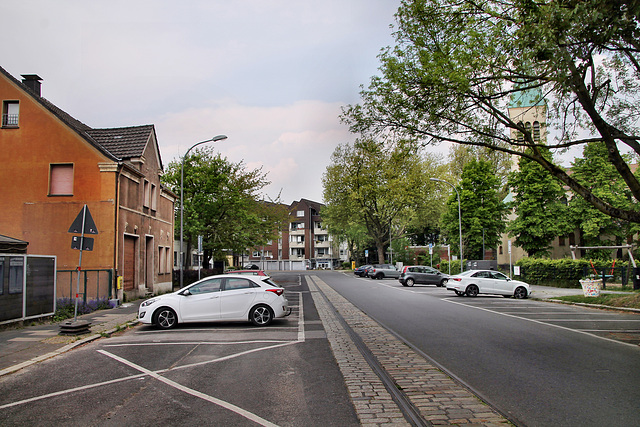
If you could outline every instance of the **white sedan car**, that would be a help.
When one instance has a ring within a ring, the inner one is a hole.
[[[138,315],[139,321],[145,324],[153,324],[162,329],[169,329],[180,323],[226,321],[249,321],[258,326],[265,326],[271,323],[273,319],[288,316],[291,312],[288,306],[288,301],[284,295],[284,288],[275,283],[267,276],[240,275],[224,274],[205,278],[175,292],[151,298],[145,301],[140,305]]]
[[[520,299],[528,297],[531,293],[529,285],[524,282],[510,279],[509,277],[497,271],[489,270],[469,270],[457,275],[451,276],[447,283],[447,290],[453,290],[459,296],[467,296],[474,297],[480,294],[493,294],[502,295],[506,297],[514,297]]]

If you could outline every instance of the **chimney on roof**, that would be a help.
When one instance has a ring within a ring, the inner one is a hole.
[[[37,75],[33,74],[25,74],[21,75],[23,78],[22,83],[28,87],[32,90],[39,96],[41,96],[41,82],[39,82],[43,79],[41,78]]]

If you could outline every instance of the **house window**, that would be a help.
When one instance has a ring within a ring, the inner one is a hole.
[[[297,217],[304,217],[305,211],[303,210],[298,210],[297,213]]]
[[[155,184],[151,184],[150,195],[150,206],[153,211],[157,210],[157,203],[156,190],[156,186]]]
[[[19,101],[3,101],[2,120],[2,127],[7,128],[17,128],[19,123]]]
[[[145,180],[144,179],[143,188],[143,198],[144,196],[143,203],[143,207],[149,207],[151,198],[150,193],[151,195],[150,190],[151,190],[149,181]]]
[[[73,164],[50,164],[50,183],[49,194],[50,196],[59,195],[67,195],[65,196],[73,195],[74,172],[74,168]]]

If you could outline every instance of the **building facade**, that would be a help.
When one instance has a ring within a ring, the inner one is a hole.
[[[306,199],[301,199],[288,206],[290,223],[286,230],[280,231],[277,241],[268,242],[265,246],[251,248],[248,254],[242,257],[242,265],[250,264],[257,265],[262,269],[271,270],[329,269],[333,268],[348,260],[348,252],[328,232],[324,227],[320,214],[323,204]]]
[[[175,195],[161,184],[162,162],[153,125],[103,129],[94,129],[72,117],[41,96],[41,78],[36,75],[24,75],[21,82],[0,67],[0,98],[2,102],[2,125],[0,129],[0,147],[4,154],[0,174],[3,213],[0,217],[0,234],[28,242],[28,254],[55,255],[57,259],[59,297],[70,297],[74,291],[68,285],[79,265],[79,251],[72,248],[73,233],[68,233],[71,225],[86,204],[99,234],[89,236],[94,239],[91,250],[83,250],[82,268],[88,288],[81,292],[88,298],[122,298],[127,294],[132,296],[171,289],[173,254],[174,212]]]

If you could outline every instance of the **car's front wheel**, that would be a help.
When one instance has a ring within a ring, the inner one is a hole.
[[[527,290],[523,287],[517,287],[514,293],[514,297],[517,299],[523,299],[527,298]]]
[[[409,278],[407,279],[406,280],[406,285],[410,287],[414,286],[415,281],[413,280],[415,279]]]
[[[154,316],[155,318],[153,323],[160,329],[170,329],[176,326],[178,322],[176,313],[172,309],[165,307],[157,310]]]
[[[444,280],[441,280],[439,284],[438,283],[437,287],[444,287],[446,284],[448,280],[446,279],[442,279]]]
[[[267,306],[263,305],[259,305],[251,309],[249,317],[253,325],[258,326],[266,326],[270,324],[273,320],[274,316],[273,311]]]
[[[477,296],[479,292],[479,288],[475,285],[469,285],[466,290],[466,295],[470,297],[475,297]]]

